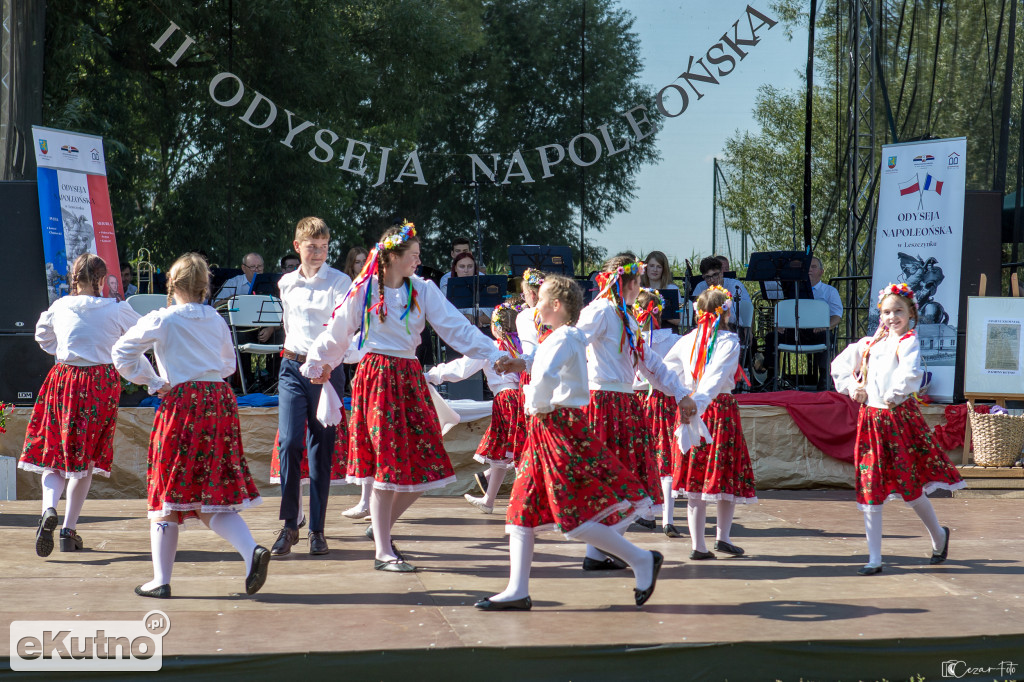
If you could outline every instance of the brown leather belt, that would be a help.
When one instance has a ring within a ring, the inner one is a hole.
[[[297,354],[294,352],[287,349],[283,349],[280,354],[282,358],[295,361],[299,363],[304,363],[306,360],[306,356]]]

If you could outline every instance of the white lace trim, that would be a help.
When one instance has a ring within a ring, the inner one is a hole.
[[[858,509],[863,512],[876,513],[880,513],[884,505],[890,501],[900,500],[904,500],[908,506],[911,506],[923,497],[927,496],[933,492],[940,489],[952,491],[962,489],[967,487],[967,482],[962,480],[953,484],[934,481],[926,483],[922,486],[922,495],[911,500],[905,500],[900,493],[896,492],[892,493],[880,504],[874,504],[870,505],[866,504],[858,503]]]
[[[157,519],[166,517],[178,512],[183,512],[196,511],[201,513],[210,514],[226,512],[235,512],[262,504],[262,497],[245,500],[241,504],[228,505],[204,505],[198,502],[188,503],[164,503],[162,509],[148,511],[148,518],[153,519]]]
[[[371,477],[366,477],[346,476],[346,482],[350,484],[362,485],[364,483],[372,483],[375,489],[399,492],[422,492],[434,489],[442,488],[456,481],[455,475],[438,480],[420,484],[404,485],[380,482]]]
[[[695,500],[708,502],[713,501],[730,501],[739,504],[753,504],[758,502],[756,495],[751,497],[740,497],[724,493],[714,494],[673,490],[672,495],[675,500],[681,497],[690,500]]]
[[[513,534],[526,533],[532,531],[535,536],[543,532],[552,532],[557,530],[554,523],[549,523],[534,527],[520,526],[510,524],[506,524],[505,529],[506,534],[512,535]]]
[[[350,485],[348,481],[344,479],[331,479],[330,484],[331,486]],[[271,485],[280,485],[281,481],[280,477],[272,477],[268,478]],[[309,485],[311,480],[307,477],[300,479],[300,485]]]
[[[473,459],[482,464],[487,464],[499,469],[509,469],[514,467],[513,462],[513,455],[510,451],[506,453],[506,458],[502,460],[489,459],[481,454],[474,454]]]
[[[50,467],[43,467],[27,462],[19,461],[18,468],[31,472],[41,474],[52,472],[60,474],[67,479],[81,479],[85,478],[89,475],[90,471],[83,470],[83,471],[68,472],[64,470]],[[109,478],[111,474],[110,471],[98,468],[94,464],[91,468],[91,473]]]
[[[180,316],[190,319],[204,319],[214,315],[218,315],[214,309],[204,304],[196,303],[186,303],[182,304],[175,304],[166,309]]]
[[[90,308],[96,308],[118,303],[118,299],[105,297],[97,297],[89,295],[71,295],[62,298],[63,304],[66,309],[72,311],[78,311]]]

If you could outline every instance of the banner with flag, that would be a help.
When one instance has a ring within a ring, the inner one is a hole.
[[[878,215],[871,289],[876,292],[887,284],[904,282],[914,290],[919,309],[918,335],[926,368],[931,378],[927,393],[936,400],[951,401],[954,394],[956,348],[959,307],[965,186],[966,137],[882,146]],[[868,331],[873,334],[878,320],[878,311],[873,307]]]
[[[73,132],[33,126],[38,189],[47,282],[50,303],[69,292],[68,276],[70,266],[80,254],[90,252],[98,255],[106,262],[108,274],[101,294],[123,298],[119,259],[114,232],[107,182],[102,138]]]

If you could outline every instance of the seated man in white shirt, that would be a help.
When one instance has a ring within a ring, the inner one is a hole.
[[[264,260],[258,253],[248,253],[243,257],[241,266],[243,273],[226,281],[218,291],[214,299],[214,305],[218,305],[235,295],[247,295],[251,293],[255,275],[264,271]]]
[[[469,253],[472,255],[471,243],[469,239],[464,237],[457,237],[452,241],[451,262],[452,264],[457,256],[462,253]],[[450,271],[442,275],[438,284],[442,294],[446,294],[447,284],[452,274]],[[477,263],[478,270],[480,274],[487,274],[486,269],[482,263]]]
[[[710,286],[722,286],[730,293],[738,310],[736,322],[741,343],[746,344],[749,340],[749,333],[753,317],[753,306],[749,293],[741,281],[723,277],[724,268],[719,257],[711,256],[703,258],[700,262],[699,268],[704,281],[695,286],[691,296],[695,299]]]

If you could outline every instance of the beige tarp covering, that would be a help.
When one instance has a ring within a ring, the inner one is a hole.
[[[740,408],[744,434],[748,443],[758,489],[770,488],[853,487],[853,466],[827,456],[806,440],[783,408],[766,406],[744,406]],[[119,410],[113,471],[110,479],[95,477],[90,495],[99,498],[145,498],[148,440],[154,416],[153,408],[123,408]],[[241,408],[240,416],[244,450],[252,473],[262,494],[279,495],[279,488],[269,483],[270,460],[277,424],[277,408]],[[472,474],[482,467],[471,459],[489,423],[489,418],[457,424],[444,438],[459,480],[450,486],[427,494],[456,495],[473,490]],[[7,418],[7,433],[0,435],[0,455],[17,458],[20,454],[31,408],[15,408]],[[17,499],[40,499],[40,475],[17,470]],[[930,426],[943,422],[941,406],[923,406],[922,410]],[[954,463],[959,463],[960,449],[950,454]],[[336,492],[355,492],[355,487],[339,487]]]

